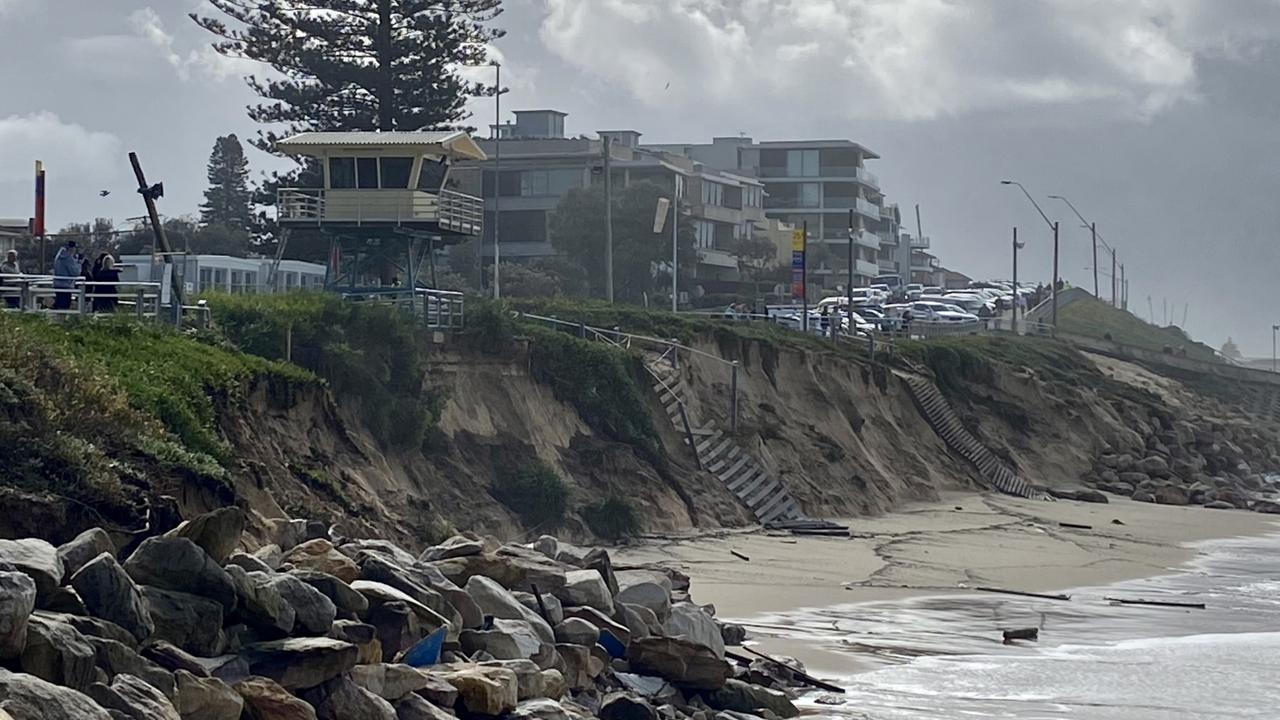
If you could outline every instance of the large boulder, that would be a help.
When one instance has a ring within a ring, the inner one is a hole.
[[[181,670],[174,675],[176,687],[174,698],[174,704],[183,720],[240,720],[242,714],[244,702],[241,696],[227,684],[215,678],[202,678]]]
[[[352,584],[352,588],[364,596],[369,603],[371,611],[379,605],[389,602],[399,602],[403,603],[412,609],[421,624],[428,632],[442,626],[448,626],[456,635],[456,628],[449,625],[449,620],[404,592],[383,583],[364,580],[359,580]]]
[[[611,592],[602,575],[597,570],[575,570],[566,573],[564,586],[554,593],[566,606],[589,606],[610,615],[615,611]]]
[[[423,628],[418,616],[408,604],[400,601],[390,601],[377,603],[368,614],[368,622],[374,629],[379,650],[377,660],[384,662],[393,662],[405,651],[411,648],[428,635],[430,631]]]
[[[545,642],[554,642],[554,634],[545,620],[534,611],[521,604],[507,589],[491,578],[477,575],[468,579],[465,587],[468,594],[473,598],[484,614],[503,619],[520,620],[530,623]]]
[[[423,552],[419,559],[424,562],[429,562],[464,557],[481,554],[484,549],[483,542],[460,535],[456,535],[438,545],[432,547]]]
[[[640,698],[632,696],[624,692],[616,692],[606,695],[603,699],[597,716],[601,720],[658,720],[658,713],[648,702]]]
[[[147,640],[153,633],[155,628],[142,593],[113,555],[105,552],[85,563],[71,577],[71,584],[90,614],[114,623],[128,631],[139,641]]]
[[[1136,488],[1141,485],[1150,481],[1150,477],[1146,474],[1141,472],[1121,472],[1119,475],[1119,481],[1133,486]]]
[[[64,579],[71,576],[85,564],[105,552],[114,554],[115,547],[108,533],[101,528],[92,528],[81,533],[70,541],[58,547],[56,552],[63,565]]]
[[[314,588],[329,598],[334,605],[340,617],[352,618],[364,615],[368,610],[368,601],[364,596],[357,592],[347,583],[334,576],[324,572],[305,569],[294,569],[289,574]]]
[[[237,599],[236,610],[232,615],[233,620],[245,623],[270,639],[286,636],[292,632],[296,619],[296,612],[293,606],[272,582],[272,575],[261,572],[246,572],[242,567],[228,564],[225,569],[236,590]]]
[[[1137,467],[1138,471],[1153,477],[1167,477],[1170,472],[1169,462],[1163,457],[1153,455],[1144,459],[1139,462]]]
[[[327,636],[332,638],[353,644],[359,649],[357,665],[382,663],[383,659],[382,647],[377,635],[377,628],[373,625],[351,620],[336,620]]]
[[[89,694],[100,705],[110,711],[116,711],[129,720],[183,720],[169,699],[149,684],[136,677],[126,674],[118,674],[111,682],[109,686],[96,682],[89,690]]]
[[[239,545],[246,522],[245,514],[239,507],[224,507],[183,522],[166,536],[186,538],[204,550],[214,562],[220,566],[226,564],[230,556]]]
[[[21,654],[26,642],[28,620],[35,607],[36,597],[36,583],[30,576],[19,572],[0,571],[0,661],[11,659]]]
[[[615,573],[619,589],[614,601],[642,606],[649,609],[661,620],[665,620],[670,611],[672,587],[666,576],[661,573],[647,570],[624,570]]]
[[[536,596],[531,593],[521,592],[513,592],[512,595],[523,605],[543,618],[552,626],[559,624],[565,619],[564,608],[560,600],[553,595],[545,593]]]
[[[333,602],[319,590],[290,574],[271,575],[266,581],[293,609],[295,614],[294,633],[320,635],[327,634],[336,617],[336,608]]]
[[[355,666],[358,651],[354,645],[328,638],[291,638],[282,640],[260,643],[248,646],[240,653],[248,662],[251,674],[271,679],[287,689],[292,690],[314,687],[334,678]]]
[[[463,616],[442,593],[434,589],[433,585],[440,584],[450,585],[465,597],[464,593],[437,572],[424,572],[416,567],[406,568],[395,565],[381,557],[369,557],[361,565],[361,579],[379,583],[400,591],[448,621],[452,628],[459,629],[464,626]],[[467,601],[474,605],[468,596]]]
[[[411,554],[394,544],[386,540],[367,539],[352,541],[339,545],[339,551],[351,558],[359,564],[363,564],[364,560],[369,557],[379,556],[401,567],[406,567],[415,563],[416,559]]]
[[[713,617],[700,607],[690,602],[675,603],[671,608],[671,613],[664,624],[665,635],[683,637],[710,649],[723,659],[725,650],[720,630]]]
[[[12,673],[0,667],[0,707],[16,720],[112,720],[109,713],[87,696],[73,689],[60,686],[29,674]]]
[[[364,689],[344,676],[339,676],[317,687],[304,691],[300,696],[314,707],[319,720],[397,720],[395,709],[388,701]]]
[[[633,639],[628,649],[628,660],[633,671],[641,674],[656,675],[685,688],[704,690],[715,690],[722,687],[731,674],[730,666],[711,649],[683,638],[661,637]]]
[[[583,716],[576,713],[569,713],[561,703],[551,699],[541,698],[521,702],[514,711],[507,716],[507,720],[580,720]]]
[[[164,668],[144,657],[128,646],[114,640],[85,635],[86,640],[94,649],[96,666],[104,672],[109,680],[119,674],[127,674],[135,676],[150,684],[167,697],[171,697],[174,692],[174,676]]]
[[[587,607],[567,608],[564,613],[566,619],[581,619],[591,624],[600,630],[602,634],[606,632],[613,635],[624,647],[630,642],[633,635],[627,626],[593,608]]]
[[[409,665],[378,663],[380,664],[358,665],[347,674],[352,682],[377,696],[390,701],[398,700],[410,694],[426,688],[428,684],[427,676]]]
[[[786,693],[730,678],[721,689],[712,692],[704,693],[703,698],[712,708],[747,713],[757,713],[763,710],[767,710],[783,718],[796,717],[800,713]]]
[[[518,681],[515,673],[509,669],[494,667],[467,666],[438,674],[458,690],[458,703],[469,713],[488,716],[499,716],[514,710],[518,702]]]
[[[572,690],[581,690],[593,687],[596,679],[604,672],[606,666],[605,662],[594,654],[591,649],[581,645],[557,644],[556,649],[563,663],[563,678],[568,688]]]
[[[332,543],[324,539],[316,539],[300,544],[285,554],[283,560],[295,567],[323,572],[349,583],[359,579],[360,569],[353,560],[334,547]]]
[[[429,702],[420,696],[411,694],[392,703],[398,720],[457,720],[455,715]]]
[[[171,591],[144,585],[141,590],[155,628],[155,637],[165,640],[190,653],[206,657],[213,657],[221,654],[225,648],[226,640],[222,632],[223,618],[223,605],[211,599],[185,593]]]
[[[222,606],[223,611],[234,610],[236,598],[235,588],[229,576],[203,549],[190,540],[180,537],[152,537],[143,542],[124,564],[124,568],[135,582],[164,590],[195,595],[212,600]]]
[[[518,690],[518,700],[522,701],[537,697],[543,697],[545,692],[543,671],[534,661],[523,659],[516,659],[512,660],[497,660],[480,663],[484,667],[498,667],[510,670],[516,675]],[[548,672],[556,672],[552,670]]]
[[[239,551],[232,553],[225,565],[233,565],[241,568],[248,572],[263,572],[270,573],[276,569],[258,556]]]
[[[1165,484],[1155,489],[1153,493],[1155,502],[1159,504],[1184,506],[1189,504],[1188,492],[1184,488],[1171,484]]]
[[[445,708],[455,708],[458,696],[458,691],[454,686],[441,676],[428,671],[422,671],[422,675],[426,680],[426,685],[415,693],[436,705]]]
[[[164,640],[155,640],[140,650],[142,656],[169,671],[185,670],[199,677],[210,677],[210,673],[201,663],[201,659]]]
[[[544,641],[533,626],[526,621],[502,619],[494,619],[492,630],[464,630],[460,639],[464,652],[471,654],[484,650],[498,660],[530,659],[537,663],[540,667],[547,668],[554,662],[554,646]]]
[[[0,567],[6,565],[32,578],[36,587],[36,607],[42,607],[44,602],[56,589],[61,583],[64,576],[63,564],[54,546],[43,540],[28,538],[16,540],[0,540]]]
[[[585,620],[578,618],[568,618],[553,629],[557,643],[565,643],[592,647],[599,641],[600,631],[596,626]]]
[[[525,589],[536,585],[540,591],[553,593],[564,585],[566,570],[572,569],[554,561],[535,551],[515,545],[505,545],[495,553],[486,553],[430,563],[453,582],[465,586],[470,577],[479,576],[491,578],[503,587]]]
[[[293,695],[273,680],[263,677],[252,677],[235,683],[232,687],[242,697],[244,704],[244,717],[248,720],[317,720],[316,712],[312,706]]]
[[[94,648],[80,632],[65,622],[37,613],[30,617],[27,627],[27,640],[19,662],[22,671],[50,682],[69,687],[84,692],[94,682],[96,653]]]

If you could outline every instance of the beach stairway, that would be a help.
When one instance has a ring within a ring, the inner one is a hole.
[[[950,449],[975,466],[984,480],[995,489],[1008,495],[1041,500],[1053,500],[1052,496],[1037,490],[1020,477],[967,430],[960,421],[954,410],[932,381],[922,376],[902,374],[917,405],[930,425]]]
[[[759,523],[766,525],[806,519],[799,506],[784,486],[712,419],[700,426],[689,414],[685,400],[687,387],[679,373],[664,356],[646,353],[645,366],[654,381],[653,387],[677,433],[683,437],[685,446],[690,446],[699,467],[715,475],[753,514]]]

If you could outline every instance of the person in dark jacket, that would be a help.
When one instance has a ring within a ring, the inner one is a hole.
[[[94,294],[93,307],[94,311],[110,313],[116,311],[118,286],[115,284],[120,282],[121,271],[116,268],[114,259],[111,255],[104,253],[95,264],[98,268],[93,277],[95,282],[93,289]]]

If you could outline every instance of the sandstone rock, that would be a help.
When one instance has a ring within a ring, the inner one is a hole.
[[[452,587],[456,592],[449,592],[454,597],[461,595],[466,597],[466,602],[474,607],[474,602],[459,588],[437,573],[421,571],[417,567],[407,568],[398,567],[381,557],[369,557],[364,560],[360,567],[362,579],[383,584],[400,591],[418,603],[428,608],[449,622],[451,628],[460,628],[464,626],[462,615],[451,602],[433,588],[436,581]],[[479,615],[479,610],[477,606],[474,611]],[[474,624],[479,625],[481,618]]]
[[[266,521],[265,526],[266,532],[272,543],[278,546],[286,553],[306,540],[307,532],[306,519],[274,518]]]
[[[135,582],[163,590],[195,595],[212,600],[222,606],[223,611],[233,610],[235,603],[235,589],[229,576],[204,550],[188,539],[179,537],[152,537],[143,542],[124,564],[124,569]]]
[[[717,656],[714,651],[699,644],[679,638],[659,637],[634,639],[628,648],[628,659],[634,672],[660,676],[680,686],[693,689],[712,690],[719,689],[731,674],[729,665]]]
[[[553,668],[541,671],[543,692],[543,696],[557,700],[568,694],[568,687],[563,674],[560,670]]]
[[[535,585],[543,592],[553,593],[564,585],[566,567],[534,551],[515,545],[505,545],[492,555],[488,553],[430,563],[453,582],[464,586],[471,577],[480,576],[491,578],[503,587],[524,589]]]
[[[756,713],[764,709],[784,718],[796,717],[800,713],[785,693],[734,679],[729,679],[721,689],[702,695],[707,703],[716,709],[750,713]]]
[[[1169,464],[1163,457],[1157,456],[1151,456],[1141,460],[1138,464],[1139,471],[1153,477],[1167,477],[1170,472]]]
[[[174,693],[174,677],[169,671],[148,659],[143,657],[131,648],[114,640],[90,636],[85,636],[85,640],[93,647],[95,654],[95,663],[106,675],[109,680],[119,674],[126,674],[135,676],[150,684],[167,697],[172,697]]]
[[[1232,510],[1236,508],[1232,503],[1219,500],[1205,504],[1206,509],[1215,509]]]
[[[656,617],[651,611],[640,606],[621,603],[617,603],[615,615],[625,624],[632,638],[647,637],[653,634],[645,615],[652,620],[653,625],[661,630],[661,624],[657,622]]]
[[[587,646],[588,647],[594,646],[598,641],[600,636],[600,630],[589,622],[580,618],[569,618],[554,628],[556,642]]]
[[[416,558],[393,543],[383,540],[368,539],[348,542],[339,546],[339,551],[351,558],[361,566],[367,557],[381,557],[395,565],[406,567],[412,565],[416,562]]]
[[[458,693],[458,702],[467,712],[481,715],[498,716],[514,710],[518,702],[518,682],[514,672],[505,668],[472,666],[443,673],[441,677],[454,686]]]
[[[140,642],[148,638],[154,633],[154,624],[140,590],[112,555],[105,552],[85,563],[71,577],[71,583],[90,614],[114,623],[128,631]]]
[[[642,699],[620,692],[614,692],[605,696],[601,704],[598,716],[601,720],[658,720],[658,713],[650,704]]]
[[[309,704],[291,694],[277,683],[267,678],[255,677],[235,683],[232,688],[240,695],[244,702],[244,714],[248,720],[317,720],[316,712]]]
[[[1080,502],[1100,504],[1108,504],[1110,500],[1101,492],[1086,489],[1077,491],[1075,495],[1075,499]]]
[[[110,687],[96,682],[89,690],[89,694],[105,709],[118,711],[131,720],[183,720],[168,698],[150,685],[138,678],[127,674],[120,674],[111,680]]]
[[[583,559],[581,565],[582,569],[594,570],[601,575],[611,596],[617,594],[620,590],[613,568],[611,559],[607,551],[603,548],[593,548]]]
[[[402,652],[406,651],[428,635],[429,631],[423,628],[417,614],[407,603],[396,601],[377,603],[368,615],[369,624],[374,627],[380,651],[379,661],[393,662]]]
[[[501,619],[520,620],[530,623],[543,641],[549,643],[554,641],[554,635],[550,627],[536,612],[525,607],[505,588],[490,578],[476,575],[467,580],[465,589],[485,614]]]
[[[89,612],[80,597],[73,588],[62,586],[55,589],[45,602],[42,609],[47,612],[83,616],[87,616]]]
[[[176,673],[174,678],[176,686],[174,705],[183,720],[240,720],[244,703],[240,695],[223,681],[212,678],[202,678],[181,670]]]
[[[257,571],[247,572],[240,566],[229,564],[225,569],[235,588],[237,597],[237,608],[232,617],[236,620],[247,624],[265,635],[265,639],[274,639],[288,635],[293,629],[296,619],[296,610],[272,582],[272,574]]]
[[[313,570],[326,573],[348,583],[354,582],[360,575],[360,570],[356,563],[335,548],[328,540],[318,539],[300,544],[285,554],[283,561],[291,564],[298,568]]]
[[[241,568],[248,572],[260,572],[269,573],[274,572],[274,568],[266,562],[258,557],[244,552],[237,551],[232,553],[228,558],[227,565],[233,565]]]
[[[460,535],[455,535],[442,543],[426,550],[418,559],[424,562],[428,562],[458,558],[481,554],[484,549],[483,542]]]
[[[589,648],[580,645],[558,644],[556,649],[564,664],[563,673],[564,680],[568,688],[575,691],[593,687],[595,679],[604,671],[606,665],[594,656]]]
[[[294,633],[322,636],[328,632],[336,617],[336,608],[331,600],[318,590],[290,574],[277,574],[269,577],[269,583],[294,610],[295,614]]]
[[[1255,512],[1267,514],[1280,514],[1280,503],[1265,500],[1261,500],[1254,503],[1252,508]]]
[[[554,647],[549,643],[545,642],[531,624],[522,620],[494,619],[492,630],[465,630],[460,639],[464,652],[472,653],[484,650],[497,659],[502,660],[530,659],[544,667],[549,667],[554,660]]]
[[[29,538],[17,540],[0,540],[0,566],[9,565],[12,569],[27,575],[33,580],[36,588],[36,606],[41,607],[44,600],[48,598],[61,583],[64,573],[62,562],[58,556],[56,548],[43,540]]]
[[[252,553],[252,556],[267,565],[269,569],[273,571],[279,568],[282,562],[284,551],[279,545],[273,544],[267,544]]]
[[[368,602],[365,597],[351,588],[349,584],[330,574],[314,570],[300,569],[294,569],[290,574],[324,594],[334,605],[339,616],[350,617],[359,617],[368,612]]]
[[[600,573],[595,570],[578,570],[565,573],[565,586],[554,593],[566,606],[585,606],[594,608],[608,615],[614,613],[614,603],[609,589]]]
[[[85,564],[103,553],[115,554],[115,547],[107,532],[100,528],[92,528],[81,533],[75,538],[57,548],[56,552],[63,565],[64,579],[70,577]]]
[[[358,648],[357,665],[382,663],[383,659],[382,647],[377,635],[377,630],[373,625],[347,620],[337,620],[327,636],[332,638],[353,644]]]
[[[675,603],[671,608],[671,613],[664,624],[665,635],[683,637],[710,649],[719,657],[723,658],[725,649],[719,628],[712,616],[696,605],[689,602]]]
[[[1159,504],[1184,506],[1190,504],[1186,492],[1183,488],[1171,484],[1167,484],[1158,488],[1154,493],[1155,502]]]
[[[356,685],[388,701],[395,701],[426,688],[428,684],[427,676],[413,667],[401,664],[381,664],[359,665],[349,671],[348,676]]]
[[[443,677],[431,671],[420,671],[427,683],[424,687],[416,691],[416,694],[441,707],[452,708],[456,705],[458,694],[457,689]]]
[[[427,632],[443,626],[449,626],[448,620],[402,591],[382,583],[364,580],[359,580],[351,584],[352,588],[364,596],[369,603],[371,611],[379,605],[389,602],[400,602],[412,609],[423,629]]]
[[[202,668],[208,676],[218,679],[230,684],[245,679],[251,675],[249,661],[244,656],[236,654],[227,654],[212,658],[195,658],[196,663]]]
[[[661,620],[665,620],[670,611],[671,597],[671,585],[661,574],[645,570],[628,570],[615,573],[620,590],[614,600],[619,602],[637,605],[648,608]]]
[[[16,720],[111,720],[109,713],[87,696],[70,688],[62,687],[28,674],[12,673],[0,667],[0,705]]]
[[[562,704],[551,699],[535,699],[520,703],[514,711],[507,716],[507,720],[575,720],[581,716],[574,714],[570,714]]]
[[[226,564],[230,555],[234,552],[239,544],[246,522],[245,513],[238,507],[224,507],[199,516],[183,523],[165,535],[172,537],[181,537],[190,540],[205,551],[219,566]]]
[[[739,646],[747,639],[747,632],[745,626],[728,623],[717,623],[720,628],[722,640],[726,647],[731,646]]]
[[[396,720],[396,710],[384,699],[360,687],[345,676],[339,676],[317,687],[304,691],[301,696],[315,707],[318,720]]]
[[[544,689],[542,670],[537,664],[530,660],[520,659],[512,660],[497,660],[481,663],[481,667],[495,667],[508,669],[516,675],[518,690],[518,700],[522,701],[533,698],[544,696]]]
[[[630,642],[632,635],[627,626],[617,622],[599,611],[589,607],[568,608],[565,612],[566,620],[574,618],[584,620],[598,628],[602,633],[607,632],[613,635],[624,647]]]
[[[1135,491],[1135,487],[1128,483],[1116,481],[1118,482],[1099,485],[1099,489],[1103,491],[1122,496],[1132,496]]]
[[[225,638],[222,632],[223,616],[223,605],[213,600],[184,593],[171,591],[143,585],[141,589],[149,614],[153,620],[155,637],[165,640],[190,653],[201,656],[212,657],[221,654],[225,648]]]
[[[83,692],[94,682],[96,652],[84,636],[69,624],[36,613],[29,618],[27,626],[27,640],[19,661],[22,671],[47,681]]]
[[[36,597],[36,583],[30,576],[20,572],[0,572],[0,661],[14,658],[21,654],[26,643],[28,620],[35,607]]]
[[[243,649],[242,655],[248,662],[252,674],[268,678],[291,690],[314,687],[334,678],[355,666],[357,651],[355,645],[327,638],[292,638],[256,644]]]
[[[1137,486],[1150,481],[1150,477],[1144,473],[1138,472],[1123,472],[1119,474],[1120,482],[1126,483]]]
[[[456,720],[455,716],[431,703],[417,695],[409,695],[392,703],[398,720]]]
[[[159,640],[149,644],[140,651],[143,657],[170,671],[183,670],[199,677],[209,677],[209,673],[196,657],[165,641]]]

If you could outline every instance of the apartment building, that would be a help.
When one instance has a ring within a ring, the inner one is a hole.
[[[699,260],[694,277],[709,281],[737,281],[740,261],[734,253],[735,244],[765,222],[764,185],[759,179],[706,165],[682,155],[640,145],[641,133],[633,130],[598,131],[594,137],[565,135],[565,113],[553,110],[515,111],[515,122],[493,129],[501,139],[501,161],[497,160],[498,144],[492,139],[478,142],[490,159],[456,165],[451,175],[459,190],[485,198],[485,233],[482,252],[492,258],[495,225],[498,229],[503,260],[521,260],[555,255],[549,236],[550,217],[564,196],[574,189],[587,187],[602,180],[605,136],[611,140],[610,161],[614,188],[622,188],[636,182],[649,181],[678,190],[682,212],[692,219]],[[666,239],[655,236],[655,243]]]
[[[268,279],[273,260],[268,258],[245,258],[222,255],[181,255],[175,257],[177,278],[186,293],[199,293],[209,291],[243,294],[272,292]],[[325,286],[326,267],[320,264],[294,260],[282,260],[276,274],[274,291],[319,290]],[[159,280],[162,261],[149,254],[121,256],[122,281]]]
[[[759,143],[748,137],[720,137],[707,144],[657,145],[656,149],[677,153],[710,166],[729,170],[761,180],[765,190],[765,216],[800,228],[807,223],[809,236],[809,274],[811,281],[829,290],[844,285],[849,275],[849,242],[853,242],[853,284],[868,285],[881,271],[880,259],[882,240],[896,235],[896,218],[883,210],[884,198],[878,179],[864,164],[880,156],[852,140],[771,141]]]

